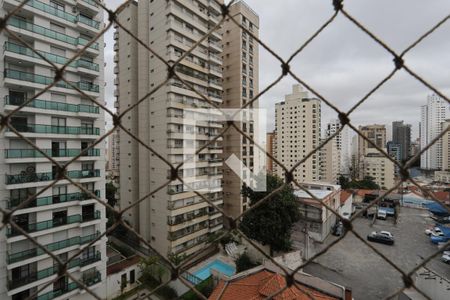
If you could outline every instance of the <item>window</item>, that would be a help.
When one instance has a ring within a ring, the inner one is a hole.
[[[135,270],[131,270],[130,273],[130,279],[129,283],[132,284],[135,282]]]
[[[52,23],[50,23],[50,29],[59,33],[61,33],[65,34],[65,28],[56,24]]]
[[[59,10],[64,11],[65,11],[65,7],[64,4],[61,3],[56,1],[51,0],[49,4],[52,7]]]
[[[65,49],[60,48],[52,46],[50,46],[50,53],[60,56],[65,57],[66,52]]]

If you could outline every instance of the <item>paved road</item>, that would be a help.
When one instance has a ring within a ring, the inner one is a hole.
[[[344,239],[310,265],[305,268],[306,272],[352,288],[354,299],[383,299],[397,290],[403,285],[401,274],[364,244],[350,232]],[[408,271],[415,267],[424,258],[430,256],[437,248],[424,233],[426,227],[433,223],[427,216],[426,211],[402,207],[398,224],[394,225],[391,220],[377,220],[373,226],[368,219],[362,218],[355,220],[354,225],[358,233],[365,238],[371,231],[386,230],[391,232],[395,238],[395,245],[391,246],[375,243],[371,244],[390,259],[403,270]],[[440,261],[439,256],[428,263],[427,267],[450,279],[450,266]],[[330,236],[325,242],[324,247],[337,237]]]

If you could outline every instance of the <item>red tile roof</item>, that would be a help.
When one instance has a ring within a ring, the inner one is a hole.
[[[140,259],[141,259],[139,256],[135,255],[119,262],[113,264],[109,266],[107,266],[107,275],[113,274],[121,271],[124,269],[136,264],[139,263]]]
[[[241,278],[233,279],[229,281],[220,280],[209,299],[214,300],[218,299],[225,300],[262,300],[274,294],[286,286],[286,280],[282,275],[265,270],[262,270],[258,272]],[[333,297],[319,291],[297,283],[298,286],[294,285],[273,297],[274,300],[308,300],[312,299],[323,300],[337,300],[338,298]]]
[[[358,196],[363,197],[367,194],[369,194],[373,192],[373,190],[365,189],[356,189],[355,191]]]
[[[449,197],[450,193],[449,192],[439,191],[440,192],[434,192],[432,193],[435,197],[438,201],[439,200],[445,202],[450,200]]]
[[[346,201],[352,194],[350,191],[342,190],[340,196],[340,201],[341,205],[344,205]]]

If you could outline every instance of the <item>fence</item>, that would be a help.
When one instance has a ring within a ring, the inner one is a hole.
[[[216,31],[222,24],[228,18],[243,30],[279,61],[281,66],[279,77],[245,104],[241,109],[248,107],[288,75],[292,77],[338,114],[342,128],[322,142],[318,147],[309,153],[289,170],[272,155],[266,154],[285,171],[284,185],[261,200],[258,205],[268,201],[286,185],[291,185],[308,193],[311,198],[320,203],[319,200],[294,179],[294,170],[341,132],[344,126],[351,128],[354,132],[384,155],[398,167],[401,180],[393,187],[378,197],[349,220],[345,219],[330,207],[323,203],[324,206],[343,222],[346,233],[328,246],[304,262],[295,270],[290,272],[263,251],[238,228],[239,221],[256,207],[254,206],[235,218],[228,217],[222,208],[216,206],[211,200],[199,193],[195,192],[203,200],[222,213],[227,224],[223,233],[214,240],[217,241],[231,231],[239,235],[262,253],[265,257],[284,271],[288,285],[269,297],[275,297],[293,284],[301,291],[302,289],[293,278],[295,273],[328,251],[332,251],[334,245],[338,243],[350,232],[375,253],[383,259],[402,276],[404,284],[388,298],[394,297],[407,288],[414,288],[427,299],[431,298],[414,284],[412,277],[416,272],[440,252],[439,250],[422,261],[412,270],[405,271],[369,243],[353,229],[353,220],[363,214],[366,210],[375,205],[386,195],[400,187],[403,182],[409,181],[430,198],[440,202],[434,195],[423,188],[409,175],[408,171],[415,161],[447,132],[448,128],[441,133],[426,147],[405,163],[399,163],[362,134],[351,122],[352,113],[366,101],[401,69],[449,103],[449,98],[438,90],[408,66],[403,57],[449,20],[450,14],[439,21],[402,52],[396,52],[386,43],[366,28],[363,22],[355,18],[345,9],[343,0],[330,0],[335,12],[287,59],[282,58],[266,43],[254,35],[251,30],[244,27],[229,14],[229,8],[236,0],[224,5],[214,0],[221,8],[222,13],[219,22],[202,37],[174,63],[168,63],[149,46],[139,40],[118,21],[117,16],[131,0],[126,1],[113,11],[97,0],[81,0],[103,9],[108,16],[108,22],[95,38],[90,41],[75,39],[40,26],[34,26],[13,16],[25,5],[38,5],[37,1],[25,0],[0,21],[0,30],[14,37],[27,50],[28,54],[46,61],[54,70],[55,76],[51,78],[29,73],[12,73],[7,69],[4,76],[23,76],[29,81],[38,81],[48,86],[33,97],[20,103],[18,107],[9,113],[1,114],[0,129],[3,135],[6,131],[12,132],[38,152],[56,167],[54,173],[45,189],[29,198],[13,209],[0,209],[3,215],[1,229],[5,229],[6,225],[19,232],[35,245],[41,253],[46,253],[58,263],[58,276],[29,297],[34,298],[45,288],[63,276],[68,276],[75,283],[70,288],[83,288],[96,299],[101,299],[88,288],[98,280],[97,273],[94,280],[78,280],[66,271],[75,257],[80,255],[82,250],[68,260],[64,262],[52,252],[53,247],[41,244],[21,227],[13,221],[12,214],[19,209],[29,206],[46,190],[51,188],[60,180],[67,180],[114,213],[115,221],[110,228],[91,239],[84,241],[90,246],[120,225],[135,233],[141,243],[152,249],[151,245],[126,223],[121,219],[125,212],[143,201],[147,201],[150,196],[169,185],[173,180],[180,180],[184,185],[189,186],[179,175],[178,171],[186,161],[177,165],[172,165],[165,157],[127,131],[121,124],[121,119],[129,112],[148,99],[148,97],[171,79],[177,79],[210,105],[220,111],[220,107],[206,95],[199,92],[179,76],[176,67],[196,47]],[[321,93],[295,73],[290,64],[324,29],[332,25],[338,15],[343,16],[384,49],[392,58],[392,71],[369,91],[348,111],[342,111],[329,99],[324,97]],[[91,51],[99,47],[97,40],[114,24],[121,28],[136,40],[141,45],[167,66],[167,80],[133,105],[119,114],[106,107],[103,102],[95,99],[86,93],[99,87],[81,82],[73,82],[65,79],[65,69],[80,59],[84,51]],[[87,153],[117,129],[123,130],[140,144],[165,162],[171,171],[170,180],[166,183],[122,210],[115,210],[96,195],[73,180],[67,170],[69,165]],[[64,165],[55,160],[51,153],[36,146],[31,140],[24,136],[22,131],[11,125],[11,118],[26,106],[34,106],[38,101],[40,96],[52,88],[61,86],[73,89],[109,114],[113,120],[113,127],[87,148],[77,154]],[[70,43],[78,47],[79,51],[61,67],[56,66],[53,59],[34,49],[22,38],[9,29],[18,27]],[[188,261],[183,261],[177,265],[155,251],[156,255],[169,266],[173,279],[179,279],[190,288],[201,298],[206,299],[190,282],[181,276]],[[228,130],[233,128],[247,139],[254,142],[250,136],[244,132],[233,122],[226,122],[218,136],[196,151],[196,155],[212,144]],[[315,299],[307,292],[303,291],[311,299]],[[255,143],[256,147],[264,150],[262,146]],[[162,284],[151,293],[170,282]]]

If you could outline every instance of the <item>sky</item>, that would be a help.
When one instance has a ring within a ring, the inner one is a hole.
[[[341,14],[332,23],[291,62],[291,69],[294,73],[340,109],[347,111],[394,69],[393,56],[385,50]],[[450,13],[450,1],[446,0],[423,1],[419,0],[346,0],[344,4],[344,9],[399,54],[418,38]],[[285,60],[310,37],[334,12],[331,0],[247,0],[246,2],[260,17],[260,39],[268,45]],[[389,131],[391,121],[402,120],[412,125],[413,138],[418,137],[418,124],[420,117],[420,106],[426,104],[427,96],[433,92],[401,69],[396,75],[375,93],[350,116],[353,125],[386,124]],[[408,66],[448,97],[450,96],[450,20],[404,56],[404,60]],[[284,96],[290,93],[295,80],[288,76],[260,98],[260,106],[268,109],[268,130],[273,130],[274,112],[274,104],[284,100]],[[260,91],[271,84],[281,73],[280,63],[267,51],[260,46]],[[106,86],[106,99],[109,107],[113,108],[114,99],[113,70],[113,28],[105,34]],[[322,128],[328,122],[338,116],[322,102]],[[112,9],[124,1],[119,0],[106,0],[106,5]]]

